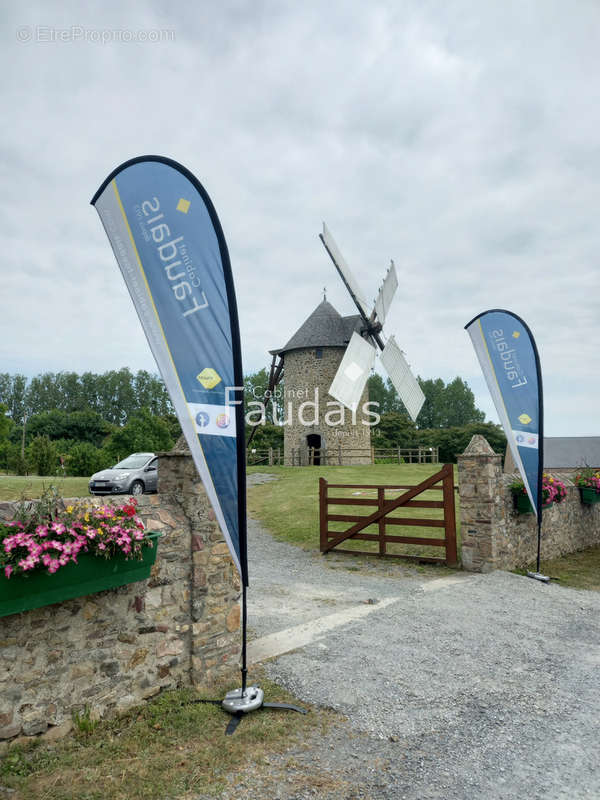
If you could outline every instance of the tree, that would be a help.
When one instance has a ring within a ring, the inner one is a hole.
[[[138,408],[145,407],[149,409],[151,413],[157,416],[166,417],[173,414],[174,410],[164,383],[159,377],[144,370],[139,370],[134,377],[134,383],[135,401]]]
[[[21,450],[21,445],[19,444],[10,443],[6,448],[6,465],[8,472],[17,475],[23,475],[27,474],[27,461]]]
[[[34,415],[28,420],[27,429],[28,436],[47,435],[51,440],[70,439],[89,442],[99,448],[106,437],[111,431],[113,427],[96,412],[89,410],[68,412],[60,409],[51,410]]]
[[[63,397],[60,391],[57,381],[57,375],[50,372],[32,378],[26,390],[27,406],[31,414],[36,414],[51,409],[64,409]]]
[[[32,441],[27,449],[27,458],[39,476],[56,475],[58,456],[56,445],[46,436],[36,436]]]
[[[504,454],[506,446],[506,438],[501,427],[492,423],[474,423],[460,427],[421,429],[417,432],[418,440],[422,444],[439,447],[439,461],[445,463],[456,462],[456,456],[465,450],[473,435],[480,434],[486,438],[495,452]]]
[[[384,414],[389,410],[388,405],[388,392],[385,383],[379,374],[375,373],[369,377],[367,384],[368,389],[369,401],[373,403],[377,403],[377,410],[379,414]]]
[[[486,414],[475,407],[474,396],[468,384],[458,377],[446,385],[441,378],[424,380],[419,378],[419,383],[425,396],[425,402],[422,408],[417,421],[420,428],[444,428],[460,426],[484,421]]]
[[[8,441],[9,433],[13,424],[10,419],[7,415],[8,409],[6,405],[0,402],[0,442],[4,441],[4,440]]]
[[[27,409],[26,396],[27,378],[22,375],[10,375],[4,372],[0,377],[0,402],[8,407],[8,414],[15,423],[21,423]]]
[[[111,465],[111,460],[106,452],[95,447],[90,442],[78,442],[72,447],[70,452],[66,459],[66,467],[68,475],[77,476],[90,476],[96,472]]]
[[[262,402],[269,385],[269,373],[265,367],[256,372],[246,375],[244,379],[244,408],[245,414],[251,413],[253,419],[257,418],[260,410],[256,403]],[[282,420],[283,406],[282,400],[283,392],[283,384],[281,381],[275,388],[272,401],[267,400],[265,403],[265,420],[269,423],[273,423],[273,402],[276,406],[277,419]],[[249,404],[254,402],[254,406]]]
[[[250,447],[253,449],[262,450],[272,448],[276,449],[283,448],[284,434],[283,427],[267,423],[263,426],[258,426],[257,430]]]
[[[115,461],[121,459],[134,452],[153,452],[170,450],[174,443],[170,433],[169,427],[163,419],[151,415],[148,409],[141,409],[132,416],[126,425],[113,431],[108,438],[105,444],[105,448],[111,455]]]
[[[444,403],[444,424],[449,427],[454,426],[462,426],[485,421],[485,413],[475,407],[475,399],[473,393],[465,381],[457,376],[453,381],[445,386],[443,399]]]
[[[416,427],[408,415],[395,412],[390,412],[381,415],[380,422],[372,428],[372,442],[373,446],[382,448],[403,447],[413,445],[418,437]]]
[[[7,458],[11,445],[9,436],[14,424],[12,421],[7,415],[8,407],[4,404],[0,403],[0,468],[7,468]]]

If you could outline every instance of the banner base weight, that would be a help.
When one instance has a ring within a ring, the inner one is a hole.
[[[527,571],[527,577],[537,580],[541,582],[548,583],[551,581],[550,577],[542,574],[538,572],[531,572]]]
[[[263,705],[264,697],[264,691],[257,686],[249,686],[244,692],[241,688],[228,692],[222,702],[222,707],[231,714],[246,713],[253,711],[259,708]]]

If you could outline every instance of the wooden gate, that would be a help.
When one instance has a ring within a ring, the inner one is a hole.
[[[445,464],[441,470],[416,486],[396,485],[366,485],[332,484],[320,478],[320,551],[325,554],[335,548],[337,552],[410,558],[422,561],[439,562],[454,566],[457,562],[457,555],[453,464]],[[429,548],[444,547],[445,557],[388,552],[389,543],[399,543]],[[424,536],[400,535],[387,534],[388,526],[396,526],[444,529],[444,538]],[[395,510],[407,508],[432,509],[443,509],[443,515],[434,517],[402,517],[391,515]],[[350,539],[378,542],[378,551],[363,551],[351,549],[339,549],[338,545]],[[367,515],[358,515],[347,513],[330,513],[330,506],[376,506],[377,510]],[[372,498],[332,495],[330,490],[356,490],[354,496],[363,492],[377,494]],[[433,490],[442,492],[442,500],[414,499],[424,492]],[[352,524],[344,531],[329,531],[329,522],[347,522]],[[386,498],[386,493],[407,490],[394,498]],[[372,525],[377,525],[377,532],[368,533],[364,530]]]

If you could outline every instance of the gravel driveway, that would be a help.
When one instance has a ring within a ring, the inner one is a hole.
[[[239,791],[235,797],[302,798],[307,797],[442,800],[538,798],[559,799],[600,798],[599,734],[600,702],[600,594],[546,585],[505,572],[436,579],[425,578],[395,563],[356,572],[353,557],[323,556],[277,542],[254,521],[249,530],[250,576],[249,604],[250,660],[262,660],[261,646],[278,655],[265,663],[269,675],[304,701],[336,709],[349,721],[273,762],[272,783]]]

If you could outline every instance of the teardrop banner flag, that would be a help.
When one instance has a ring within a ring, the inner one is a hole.
[[[157,156],[142,156],[123,163],[106,178],[90,202],[98,212],[176,412],[196,466],[243,583],[248,586],[247,555],[244,412],[241,397],[243,381],[238,315],[228,250],[217,214],[203,186],[185,167],[170,159]]]
[[[521,318],[509,311],[497,309],[484,312],[473,319],[465,327],[470,336],[507,439],[514,461],[518,468],[539,524],[541,521],[542,503],[543,449],[543,400],[541,370],[537,348],[531,331]]]

